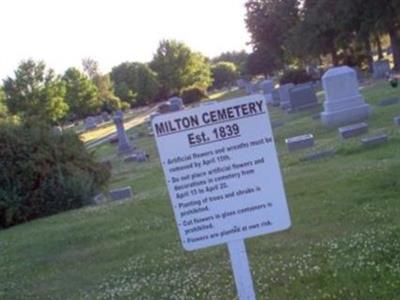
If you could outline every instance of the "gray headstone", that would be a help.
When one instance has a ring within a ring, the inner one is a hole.
[[[175,104],[170,104],[169,111],[172,112],[180,111],[181,109],[179,105]]]
[[[256,93],[256,88],[249,82],[248,82],[245,87],[246,94],[249,95]]]
[[[143,150],[138,150],[134,153],[129,155],[124,158],[124,161],[127,162],[143,162],[147,161],[149,157],[147,153]]]
[[[168,103],[161,103],[158,107],[158,112],[161,114],[169,113],[170,111],[170,104]]]
[[[390,65],[388,60],[381,60],[373,63],[373,78],[376,79],[381,79],[386,77],[390,72]]]
[[[300,159],[302,161],[313,161],[331,157],[335,155],[336,154],[336,150],[332,149],[328,150],[324,150],[308,154]]]
[[[381,134],[373,136],[369,137],[366,137],[361,139],[361,142],[363,146],[371,146],[387,142],[388,140],[388,136],[385,134]]]
[[[294,87],[289,90],[290,98],[290,110],[293,111],[298,111],[309,108],[312,108],[318,105],[318,101],[313,88],[312,84],[311,83],[309,84],[304,84],[298,85]]]
[[[84,122],[84,126],[86,130],[88,130],[95,129],[97,126],[95,118],[90,116],[90,117],[85,118]]]
[[[280,105],[282,109],[286,109],[290,107],[290,97],[289,90],[294,87],[294,85],[293,83],[289,83],[280,86],[279,89]]]
[[[107,122],[111,120],[111,118],[109,114],[110,113],[104,112],[103,112],[101,116],[102,116],[104,122]]]
[[[115,114],[114,118],[114,122],[117,130],[118,144],[118,153],[120,154],[124,154],[129,153],[133,151],[133,147],[130,145],[129,140],[125,131],[123,121],[123,113],[120,111]]]
[[[240,88],[238,89],[244,89],[246,85],[246,84],[249,82],[244,79],[238,79],[236,82],[238,87]]]
[[[102,124],[104,122],[103,117],[102,115],[97,115],[96,117],[95,115],[95,120],[97,125]]]
[[[377,104],[382,107],[392,105],[399,104],[400,102],[400,98],[391,98],[382,100]]]
[[[329,69],[324,75],[322,79],[325,97],[324,110],[321,114],[321,122],[327,127],[337,127],[365,120],[371,113],[371,109],[369,105],[365,103],[364,99],[359,91],[357,76],[354,70],[346,66]]]
[[[182,110],[184,107],[183,103],[183,99],[179,97],[173,97],[168,100],[169,104],[170,102],[171,107],[171,111],[173,111]]]
[[[121,188],[117,189],[114,189],[109,191],[110,198],[115,201],[117,201],[127,199],[131,199],[133,196],[132,190],[130,186]]]
[[[101,193],[93,197],[93,203],[97,205],[102,204],[106,202],[106,200],[105,196]]]
[[[311,147],[315,146],[314,145],[314,138],[312,134],[307,134],[299,136],[289,138],[285,140],[286,143],[289,151],[293,151]]]
[[[271,94],[272,96],[272,105],[275,106],[279,106],[280,104],[280,100],[279,91],[278,89],[274,89]]]
[[[341,138],[346,139],[350,138],[364,134],[368,131],[368,126],[366,123],[362,122],[360,123],[354,124],[343,127],[340,127],[338,130],[341,137]]]
[[[268,103],[272,103],[272,93],[274,89],[274,85],[272,80],[263,80],[257,84],[259,90],[262,91],[267,102]]]
[[[395,118],[394,116],[394,120],[393,118],[395,125],[400,126],[400,116],[396,116]]]

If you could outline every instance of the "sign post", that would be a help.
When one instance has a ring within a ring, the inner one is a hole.
[[[201,107],[157,116],[153,119],[152,124],[160,157],[183,248],[189,251],[220,244],[227,243],[231,259],[239,299],[255,299],[255,295],[245,247],[244,239],[287,229],[290,225],[290,218],[266,103],[261,95],[253,95]]]

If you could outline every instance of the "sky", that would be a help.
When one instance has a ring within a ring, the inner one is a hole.
[[[12,75],[21,60],[31,58],[45,61],[46,65],[52,68],[58,73],[62,73],[70,66],[81,68],[81,58],[90,57],[98,61],[102,72],[108,72],[113,67],[125,61],[147,62],[151,60],[161,39],[175,39],[188,45],[192,50],[200,52],[209,57],[217,56],[222,52],[237,50],[251,50],[247,44],[250,39],[245,27],[244,19],[245,13],[244,0],[46,0],[0,0],[0,80]]]

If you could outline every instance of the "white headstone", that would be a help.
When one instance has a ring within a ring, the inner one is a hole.
[[[369,105],[365,103],[364,99],[359,91],[357,76],[355,71],[347,66],[343,66],[330,69],[322,76],[323,87],[325,95],[324,110],[321,114],[321,120],[324,125],[328,127],[336,127],[361,121],[367,118],[371,113],[371,109]]]

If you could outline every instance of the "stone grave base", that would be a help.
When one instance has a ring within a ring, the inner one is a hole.
[[[371,107],[367,104],[362,104],[362,105],[342,110],[331,112],[321,112],[321,118],[322,124],[327,127],[337,127],[354,123],[367,119],[371,114]]]

